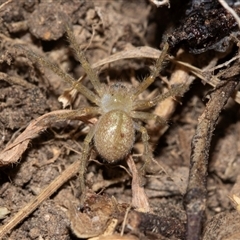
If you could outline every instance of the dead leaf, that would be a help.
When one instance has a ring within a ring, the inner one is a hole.
[[[86,117],[86,111],[84,107],[83,109],[75,110],[59,110],[48,113],[30,122],[30,123],[23,133],[18,136],[14,141],[14,142],[8,145],[0,154],[0,166],[16,163],[21,157],[27,148],[29,143],[31,140],[39,135],[39,133],[43,132],[46,128],[55,123],[60,122],[67,120],[74,120],[72,119],[84,120],[85,115]]]

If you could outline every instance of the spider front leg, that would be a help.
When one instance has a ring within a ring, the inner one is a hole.
[[[185,83],[183,84],[177,85],[172,87],[168,92],[161,94],[160,94],[154,98],[149,100],[139,100],[135,101],[133,106],[133,110],[145,110],[155,106],[160,102],[161,102],[170,97],[182,97],[184,94],[189,88],[189,84]]]
[[[134,95],[135,100],[139,94],[140,94],[150,86],[155,80],[159,73],[162,68],[162,64],[167,54],[167,53],[169,46],[166,42],[161,53],[159,57],[156,62],[156,63],[151,71],[149,76],[142,81],[135,90]]]
[[[76,54],[76,56],[80,63],[81,63],[84,70],[92,84],[98,95],[98,96],[102,97],[103,93],[103,89],[102,89],[100,81],[96,71],[92,68],[90,63],[88,61],[83,51],[78,44],[71,28],[68,24],[66,27],[67,36],[71,46]]]
[[[31,51],[26,49],[20,45],[16,45],[15,47],[19,49],[22,49],[29,59],[30,59],[34,62],[36,62],[41,65],[48,68],[60,77],[66,82],[70,84],[72,88],[76,88],[75,89],[89,100],[97,105],[99,105],[100,101],[100,99],[98,95],[97,95],[82,84],[81,82],[77,81],[72,77],[59,68],[56,64],[52,63],[46,58],[38,55]]]

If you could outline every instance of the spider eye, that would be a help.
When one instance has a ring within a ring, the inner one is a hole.
[[[127,89],[127,87],[121,83],[115,83],[110,87],[114,90],[125,89]]]

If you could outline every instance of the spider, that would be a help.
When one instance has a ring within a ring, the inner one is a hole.
[[[171,96],[182,95],[185,90],[185,86],[180,86],[170,89],[167,93],[157,96],[150,100],[141,100],[137,97],[154,82],[162,67],[162,63],[166,56],[168,48],[168,44],[164,45],[162,52],[152,69],[149,76],[144,79],[136,88],[130,88],[122,83],[115,83],[109,86],[100,82],[98,75],[91,67],[83,52],[78,45],[70,26],[66,26],[66,31],[69,42],[93,86],[94,91],[91,91],[80,82],[75,80],[71,76],[64,72],[56,65],[45,58],[37,55],[33,52],[25,49],[23,50],[30,59],[50,69],[62,78],[65,82],[70,83],[71,87],[75,89],[95,105],[83,107],[78,110],[70,110],[62,119],[72,119],[84,113],[89,119],[95,116],[99,116],[99,120],[95,125],[91,127],[87,135],[84,140],[83,145],[79,173],[81,197],[84,200],[86,193],[86,188],[84,179],[87,166],[88,157],[90,152],[90,145],[92,140],[99,155],[109,163],[113,163],[127,156],[133,147],[135,140],[135,131],[140,131],[144,149],[143,156],[144,164],[142,170],[146,164],[152,160],[152,154],[150,150],[148,141],[149,137],[146,128],[141,125],[139,121],[155,120],[160,124],[166,124],[166,121],[158,116],[148,111],[159,102]]]

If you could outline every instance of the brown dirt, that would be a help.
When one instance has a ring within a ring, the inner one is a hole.
[[[21,43],[26,48],[46,57],[77,79],[84,73],[69,47],[65,37],[65,25],[67,21],[71,23],[78,42],[85,50],[88,60],[92,64],[130,47],[149,46],[159,49],[163,39],[172,34],[171,30],[177,20],[171,18],[181,5],[176,1],[171,1],[171,9],[164,5],[158,9],[149,1],[85,1],[69,0],[53,1],[22,0],[10,2],[0,9],[0,46],[1,50],[0,63],[0,150],[2,150],[11,142],[28,126],[29,122],[44,114],[61,108],[58,98],[69,86],[49,70],[27,59],[23,52],[12,46]],[[160,239],[184,239],[186,219],[183,200],[187,187],[191,148],[191,142],[200,117],[204,110],[210,94],[213,88],[196,79],[170,118],[171,126],[159,139],[160,134],[156,133],[151,124],[147,125],[154,147],[154,158],[162,168],[153,174],[149,173],[144,187],[152,212],[144,215],[131,210],[123,239]],[[17,163],[0,168],[0,220],[2,208],[8,208],[9,214],[2,216],[1,225],[5,224],[58,176],[72,163],[79,160],[82,148],[82,143],[87,131],[83,122],[75,121],[68,121],[52,125],[31,141],[26,151]],[[209,161],[206,213],[204,220],[205,239],[217,239],[212,235],[221,212],[223,218],[218,239],[235,239],[239,230],[239,218],[229,196],[237,195],[239,191],[232,191],[233,187],[239,185],[238,177],[240,170],[240,146],[238,140],[240,134],[239,105],[230,99],[222,112],[214,133]],[[70,230],[70,225],[79,224],[76,219],[79,200],[77,175],[48,198],[31,214],[17,225],[4,239],[76,239],[77,230]],[[121,224],[132,198],[131,178],[124,168],[117,166],[110,166],[103,161],[93,148],[86,176],[88,187],[104,195],[103,199],[93,194],[89,202],[89,212],[102,209],[108,213],[99,213],[103,230],[109,220],[115,218],[119,220],[111,239],[117,239],[116,234],[121,232]],[[155,61],[143,59],[129,59],[114,62],[105,66],[100,73],[100,80],[113,82],[117,79],[135,85],[148,74],[149,67]],[[215,57],[221,59],[223,54],[229,52],[226,58],[230,59],[237,50],[236,46],[226,50],[222,55],[212,50],[199,55],[189,55],[200,68],[204,66],[202,62],[207,63]],[[136,154],[142,153],[141,137],[137,135],[137,140],[132,153],[138,169],[142,165],[141,157]],[[83,96],[78,96],[72,108],[89,104]],[[162,88],[164,84],[159,79],[149,88],[153,91]],[[167,67],[163,77],[169,77],[173,68]],[[79,218],[84,219],[87,228],[89,218],[81,212]],[[92,89],[88,80],[84,78],[84,84]],[[178,42],[172,52],[176,53],[179,49]],[[118,163],[128,169],[127,164],[122,161]],[[184,11],[180,9],[179,13],[184,15]],[[161,221],[170,224],[161,225]],[[146,90],[146,97],[151,92]],[[6,1],[0,1],[1,5]]]

